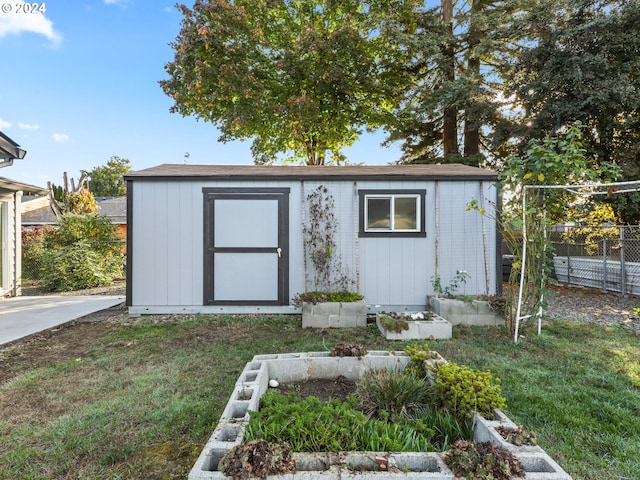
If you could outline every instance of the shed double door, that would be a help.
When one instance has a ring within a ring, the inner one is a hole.
[[[205,201],[204,210],[205,258],[204,273],[204,305],[285,305],[289,304],[288,279],[288,209],[289,189],[263,188],[204,188],[203,192]]]

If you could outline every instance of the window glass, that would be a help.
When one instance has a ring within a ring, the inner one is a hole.
[[[394,197],[394,230],[415,230],[417,227],[417,206],[416,197]]]
[[[367,198],[367,229],[383,229],[387,230],[391,229],[391,217],[390,213],[391,209],[391,198]]]
[[[363,189],[358,191],[359,201],[359,236],[364,237],[426,237],[425,222],[425,210],[424,212],[426,190],[412,189],[384,189],[374,190]]]

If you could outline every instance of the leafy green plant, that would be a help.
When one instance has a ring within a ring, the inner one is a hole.
[[[410,372],[393,370],[371,370],[366,371],[356,385],[356,396],[364,413],[370,418],[376,418],[393,422],[402,417],[412,418],[414,413],[428,405],[433,404],[431,386],[425,379],[415,375]]]
[[[385,452],[393,452],[408,451],[412,452],[427,451],[431,451],[435,448],[430,440],[435,435],[435,431],[422,421],[416,422],[412,420],[405,419],[394,423],[390,423],[382,421],[369,421],[364,424],[359,439],[360,451]]]
[[[113,257],[102,257],[93,249],[87,240],[81,240],[69,246],[55,250],[47,250],[43,256],[42,263],[44,267],[42,271],[43,289],[50,291],[67,291],[111,284],[114,278],[121,272],[119,258]]]
[[[434,390],[437,402],[444,408],[461,418],[471,418],[475,412],[490,417],[494,408],[502,408],[506,407],[506,401],[501,395],[500,385],[492,384],[492,380],[498,383],[499,379],[493,377],[490,371],[477,371],[465,366],[458,365],[454,363],[445,363],[434,366]]]
[[[404,352],[408,354],[410,358],[410,361],[405,370],[406,372],[410,372],[422,378],[427,377],[427,360],[439,359],[440,355],[436,352],[432,351],[427,343],[422,344],[416,343],[406,345]]]
[[[313,291],[309,292],[297,293],[293,298],[294,305],[298,307],[304,302],[314,304],[326,302],[342,302],[346,303],[360,301],[365,297],[355,292],[345,291],[328,292],[324,291]]]
[[[434,431],[431,441],[436,451],[444,451],[448,449],[450,444],[461,439],[471,440],[473,437],[472,424],[464,419],[460,419],[447,410],[430,406],[416,412],[414,422],[422,422],[430,427]]]
[[[471,480],[509,480],[515,477],[525,477],[524,469],[517,458],[509,450],[494,445],[490,442],[475,443],[465,440],[459,440],[454,443],[445,455],[444,460],[457,477],[461,477]]]
[[[409,330],[409,324],[405,317],[386,315],[380,315],[380,323],[386,330],[391,332],[400,333],[405,330]]]
[[[418,423],[406,420],[394,423],[378,420],[370,420],[359,410],[357,402],[353,396],[345,401],[335,399],[325,403],[316,397],[312,396],[302,399],[294,392],[284,395],[270,391],[262,396],[259,412],[251,412],[251,419],[245,430],[245,441],[260,439],[270,442],[286,442],[295,452],[341,451],[425,451],[433,448],[429,440],[435,433],[423,423]]]
[[[245,430],[245,440],[263,439],[269,442],[286,442],[295,452],[357,450],[357,442],[352,433],[362,427],[366,421],[365,415],[354,408],[357,404],[354,397],[346,401],[334,400],[326,403],[313,396],[301,399],[294,391],[285,396],[276,392],[268,391],[262,396],[259,411],[251,413],[250,421]]]
[[[432,287],[437,296],[442,295],[447,298],[452,298],[460,288],[466,284],[468,278],[470,278],[469,274],[463,270],[457,270],[456,273],[450,281],[448,285],[444,286],[443,285],[440,275],[436,275],[432,277]]]
[[[42,263],[44,255],[46,251],[45,246],[45,239],[47,235],[54,227],[49,226],[45,226],[29,230],[22,228],[22,267],[23,277],[28,279],[39,280],[41,276]]]
[[[39,273],[43,281],[43,289],[51,291],[66,291],[111,284],[116,277],[122,276],[123,264],[121,254],[122,244],[116,233],[115,226],[107,217],[94,214],[86,214],[66,213],[59,217],[59,228],[45,229],[36,256],[40,263]]]
[[[567,128],[556,136],[530,140],[523,155],[513,155],[507,159],[499,179],[503,188],[511,194],[500,215],[495,218],[513,260],[509,281],[505,289],[505,305],[503,311],[507,327],[517,343],[516,326],[519,332],[535,325],[539,309],[545,307],[545,298],[549,295],[546,285],[553,268],[552,253],[554,248],[546,232],[550,231],[554,225],[566,220],[566,211],[576,196],[564,189],[547,189],[547,185],[576,185],[602,182],[616,179],[620,170],[615,164],[597,163],[586,155],[582,142],[582,125],[578,123]],[[484,213],[475,199],[467,205],[467,210],[475,210]],[[525,232],[527,236],[526,251],[523,247],[522,236],[517,232]],[[520,318],[516,318],[519,308]]]

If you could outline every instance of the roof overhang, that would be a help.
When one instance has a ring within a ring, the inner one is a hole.
[[[0,189],[12,191],[21,191],[25,193],[28,193],[40,195],[48,195],[48,190],[44,188],[19,182],[9,179],[0,176]]]
[[[0,133],[0,159],[2,159],[2,162],[0,162],[0,166],[8,166],[12,164],[15,159],[19,160],[23,159],[27,152],[23,149],[14,141],[10,138],[1,132]]]
[[[230,180],[319,180],[323,181],[356,180],[448,180],[452,181],[479,180],[497,181],[497,173],[493,171],[460,164],[385,165],[312,166],[254,165],[228,165],[164,164],[158,166],[134,172],[130,172],[124,175],[125,180],[130,181]]]

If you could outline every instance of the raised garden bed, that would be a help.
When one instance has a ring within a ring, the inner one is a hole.
[[[427,301],[428,306],[431,311],[449,321],[452,325],[479,326],[497,326],[504,325],[504,320],[498,312],[491,308],[489,302],[473,298],[465,299],[428,296]]]
[[[302,303],[302,328],[339,328],[366,327],[367,323],[367,307],[364,300],[349,302],[322,302],[316,303],[306,302]]]
[[[438,315],[432,312],[406,312],[394,313],[380,312],[376,314],[376,323],[379,330],[386,340],[436,339],[449,339],[452,335],[452,326],[450,322]]]
[[[189,475],[189,480],[221,480],[227,477],[217,469],[224,454],[242,442],[245,428],[249,421],[250,411],[258,411],[260,398],[269,389],[269,382],[292,383],[322,378],[336,378],[341,376],[350,381],[358,381],[366,370],[395,370],[405,368],[410,362],[410,356],[403,352],[373,351],[359,357],[332,357],[329,352],[318,352],[255,356],[244,368],[218,424]],[[401,453],[379,452],[295,453],[291,454],[295,464],[295,473],[269,476],[269,478],[302,478],[308,480],[356,478],[365,479],[413,479],[454,480],[455,476],[444,462],[444,453],[434,452],[413,452]],[[496,430],[500,425],[509,428],[517,428],[500,410],[496,410],[493,419],[474,416],[474,441],[490,441],[509,449],[520,461],[526,473],[525,479],[570,480],[570,476],[538,446],[518,446],[508,443]],[[426,362],[443,361],[435,358]]]

